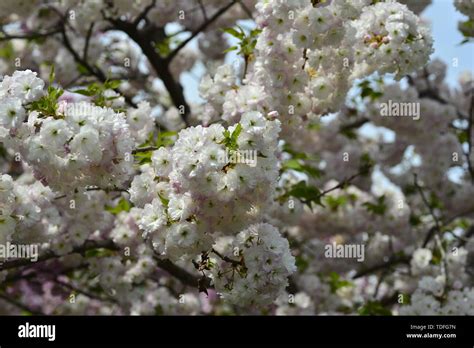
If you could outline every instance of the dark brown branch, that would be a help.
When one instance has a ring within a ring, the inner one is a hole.
[[[43,33],[33,33],[25,35],[9,35],[5,33],[4,34],[5,36],[0,37],[0,42],[5,41],[7,41],[15,39],[34,40],[36,39],[48,37],[57,34],[61,33],[61,29],[56,28],[56,29]]]
[[[247,7],[245,3],[244,3],[240,0],[238,0],[239,5],[240,5],[243,10],[247,15],[250,19],[254,19],[253,16],[252,11]]]
[[[409,262],[411,258],[412,257],[402,256],[393,256],[386,262],[384,262],[364,269],[357,272],[352,278],[355,279],[371,274],[378,271],[383,270],[396,265],[401,264],[405,264]]]
[[[322,197],[331,192],[338,189],[346,187],[349,183],[351,183],[354,179],[363,174],[363,172],[359,172],[355,174],[354,174],[346,179],[345,179],[338,184],[331,188],[321,192],[320,195],[320,197]]]
[[[473,137],[472,131],[473,127],[474,109],[474,91],[471,91],[471,99],[468,118],[468,128],[466,132],[467,132],[468,142],[468,148],[466,156],[467,158],[468,170],[470,174],[471,178],[471,183],[474,184],[474,170],[471,157],[472,153],[472,135]]]
[[[153,146],[147,146],[149,147],[138,148],[133,150],[132,153],[133,154],[135,154],[143,152],[154,151],[159,149],[159,147]]]
[[[152,0],[152,2],[146,7],[145,8],[135,20],[133,24],[136,28],[142,20],[146,19],[147,16],[150,11],[154,8],[156,4],[156,0]]]
[[[67,35],[65,25],[62,26],[61,32],[63,40],[63,43],[65,47],[70,53],[73,57],[76,63],[79,64],[87,70],[89,74],[95,76],[99,81],[103,82],[107,82],[107,77],[99,68],[95,68],[90,65],[87,60],[82,58],[75,50],[72,46]],[[119,89],[113,89],[118,93],[122,95],[127,103],[134,108],[138,106],[133,102],[131,98],[127,96],[122,94]],[[87,54],[86,49],[83,54],[85,55]]]
[[[28,259],[17,259],[9,261],[4,262],[0,267],[0,271],[12,269],[25,266],[33,266],[39,263],[58,258],[63,256],[58,255],[51,251],[49,251],[38,257],[38,259],[36,262],[32,262]],[[111,241],[106,240],[104,241],[92,241],[88,240],[82,245],[73,249],[71,254],[77,253],[82,254],[89,250],[101,248],[112,250],[118,250],[118,247]]]
[[[98,300],[100,301],[116,303],[117,302],[115,299],[107,297],[103,297],[99,295],[95,294],[92,293],[86,290],[84,290],[78,287],[68,283],[62,281],[56,278],[55,280],[54,278],[54,282],[63,287],[76,293],[78,293],[86,296],[92,299]]]
[[[121,192],[128,193],[130,192],[126,189],[118,188],[109,188],[93,187],[89,187],[84,190],[89,192],[92,191],[103,191],[107,193],[114,192]],[[61,199],[67,197],[67,194],[63,194],[54,198],[56,200]]]
[[[198,0],[198,3],[202,13],[203,17],[205,20],[206,22],[208,19],[207,12],[203,3],[202,0]]]
[[[237,3],[237,0],[232,0],[230,3],[219,10],[212,16],[206,21],[202,24],[192,33],[190,37],[189,37],[178,45],[166,58],[166,60],[169,64],[173,59],[179,52],[182,49],[199,34],[206,29],[229,9],[235,4]]]
[[[415,187],[419,192],[423,202],[426,206],[435,223],[435,227],[431,228],[423,244],[423,247],[425,247],[436,233],[441,233],[441,223],[434,211],[434,210],[426,197],[422,188],[419,184],[417,180],[417,176],[415,172],[414,177],[414,185]]]
[[[62,37],[63,39],[63,43],[65,47],[70,53],[73,57],[76,62],[77,63],[84,67],[90,74],[96,76],[100,81],[104,82],[106,81],[106,77],[101,70],[97,69],[94,69],[86,60],[82,59],[72,46],[67,35],[66,30],[64,25],[61,30]]]
[[[134,24],[117,19],[107,18],[115,27],[115,28],[124,32],[139,45],[143,53],[146,57],[158,76],[163,82],[174,104],[179,110],[183,109],[183,118],[186,123],[190,111],[189,106],[185,99],[182,86],[176,81],[174,79],[167,63],[156,51],[154,46],[150,30],[138,30]]]
[[[359,128],[360,127],[370,121],[369,120],[369,119],[365,117],[363,117],[351,123],[350,123],[343,125],[340,126],[340,131],[347,131],[355,128]]]
[[[176,265],[167,259],[162,259],[155,257],[156,262],[158,267],[164,270],[174,277],[180,280],[184,284],[191,287],[197,287],[198,285],[199,277],[195,276],[186,270]]]
[[[84,49],[83,54],[83,60],[86,61],[88,60],[88,52],[90,44],[90,40],[93,32],[93,29],[95,24],[96,23],[92,22],[89,27],[86,37]]]
[[[34,315],[40,315],[38,316],[45,315],[39,311],[34,310],[30,308],[24,304],[16,300],[9,297],[4,294],[0,293],[0,299],[5,301],[18,308],[24,311],[26,311]]]
[[[242,265],[242,262],[238,260],[235,260],[223,255],[213,248],[211,251],[219,257],[219,258],[228,263],[230,263],[234,266],[238,266]]]
[[[169,260],[155,257],[156,262],[158,267],[168,272],[172,276],[180,280],[183,284],[194,287],[197,287],[198,283],[198,277],[194,275],[174,264]],[[19,259],[7,261],[0,266],[0,271],[8,270],[25,266],[33,266],[39,263],[63,257],[52,252],[46,252],[38,258],[38,260],[34,263],[27,259]],[[108,239],[103,241],[87,241],[81,246],[74,248],[70,254],[78,253],[84,255],[87,251],[100,248],[117,251],[121,248]]]
[[[474,236],[474,225],[473,225],[466,231],[463,237],[459,240],[458,247],[462,247],[463,246],[467,243],[472,236]]]

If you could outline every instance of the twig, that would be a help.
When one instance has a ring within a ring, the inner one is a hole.
[[[55,29],[48,32],[42,33],[35,33],[24,35],[9,35],[4,32],[4,36],[0,37],[0,42],[5,41],[16,39],[32,40],[46,37],[61,33],[61,29],[59,28],[55,28]]]
[[[340,131],[345,131],[360,127],[370,121],[369,120],[369,119],[365,117],[363,117],[351,123],[350,123],[343,125],[340,126]]]
[[[133,154],[135,154],[143,152],[154,151],[159,149],[159,147],[153,146],[147,146],[149,147],[138,148],[133,150],[132,153]]]
[[[145,8],[135,20],[133,23],[135,26],[136,27],[138,26],[141,21],[145,19],[150,11],[154,8],[156,4],[156,0],[152,0],[152,2],[146,7]]]
[[[89,27],[86,37],[84,49],[83,54],[83,60],[86,61],[88,60],[88,50],[90,45],[90,41],[95,23],[93,22],[92,22]]]
[[[235,260],[223,255],[213,248],[211,251],[215,254],[221,259],[226,262],[230,263],[234,266],[238,266],[242,265],[242,262],[237,260]]]
[[[471,178],[471,183],[474,184],[474,170],[473,165],[471,160],[472,148],[472,131],[473,127],[474,107],[474,93],[472,90],[471,93],[471,100],[468,118],[468,126],[467,133],[468,141],[468,148],[466,156],[467,156],[468,170],[470,174]]]
[[[34,310],[30,308],[24,304],[7,296],[4,294],[0,293],[0,299],[1,299],[19,308],[24,311],[26,311],[34,315],[45,315],[39,311]]]
[[[104,82],[106,81],[106,77],[102,71],[98,69],[97,70],[92,67],[86,60],[82,59],[76,51],[75,51],[70,42],[66,32],[65,26],[64,25],[61,29],[62,39],[63,37],[63,43],[65,47],[71,54],[76,62],[77,63],[84,67],[90,74],[96,76],[100,81]]]
[[[36,262],[32,262],[28,259],[17,259],[9,261],[4,262],[0,267],[0,271],[12,269],[25,266],[33,266],[39,263],[47,261],[52,259],[56,259],[61,257],[64,255],[58,255],[51,251],[49,251],[38,257],[38,259]],[[76,253],[83,254],[89,250],[97,249],[102,248],[112,250],[118,250],[118,248],[113,242],[108,240],[100,241],[96,241],[88,240],[83,245],[74,248],[70,254],[74,254]]]
[[[120,30],[127,34],[131,39],[137,43],[160,79],[162,80],[175,106],[180,110],[184,107],[183,119],[186,124],[187,120],[187,117],[190,113],[190,108],[185,99],[182,86],[173,77],[169,68],[169,64],[162,58],[158,55],[152,42],[153,41],[150,34],[152,33],[149,29],[144,31],[139,29],[131,23],[126,22],[122,20],[105,17],[105,18],[114,25],[116,29]]]
[[[206,22],[208,19],[207,13],[204,5],[202,1],[203,0],[198,0],[198,3],[200,8],[203,15],[203,19],[204,18]]]
[[[156,262],[158,267],[164,270],[174,277],[180,280],[185,285],[193,287],[197,287],[198,285],[199,277],[195,276],[186,270],[176,265],[167,259],[161,259],[156,256],[154,258]]]
[[[352,278],[355,279],[359,278],[378,271],[381,270],[394,266],[398,264],[404,264],[409,262],[411,258],[412,257],[402,256],[392,256],[388,261],[372,266],[357,272]]]
[[[99,68],[95,68],[90,65],[86,59],[81,58],[79,54],[75,51],[70,42],[66,32],[65,25],[61,29],[62,39],[63,37],[63,43],[66,49],[70,52],[74,59],[76,63],[80,64],[82,66],[90,73],[88,74],[95,76],[99,81],[103,82],[107,81],[107,78],[103,72]],[[122,94],[119,89],[114,89],[117,93],[121,94],[129,105],[133,107],[137,107],[137,105],[133,102],[131,98],[127,96]]]
[[[86,296],[92,299],[98,300],[100,301],[116,303],[117,302],[115,299],[107,297],[103,297],[99,295],[94,294],[90,292],[79,288],[75,286],[68,283],[62,281],[55,277],[54,282],[63,287],[72,291]]]
[[[247,5],[240,0],[237,0],[239,4],[243,10],[247,15],[250,19],[254,19],[253,16],[252,11],[246,6]]]
[[[435,227],[431,229],[430,230],[423,244],[423,247],[425,247],[436,232],[441,233],[441,223],[435,213],[433,208],[426,197],[423,190],[419,184],[418,185],[417,175],[418,174],[414,173],[414,185],[415,187],[419,192],[423,202],[427,207],[429,210],[430,215],[431,215],[434,220],[435,224]]]
[[[93,191],[101,191],[101,190],[107,193],[114,192],[121,192],[128,193],[130,192],[126,189],[118,188],[109,188],[93,187],[89,187],[84,190],[88,192]],[[67,194],[63,194],[54,198],[54,200],[62,199],[63,198],[67,197]]]
[[[211,17],[197,28],[192,34],[192,35],[178,45],[166,58],[167,63],[171,62],[173,59],[179,52],[182,49],[192,40],[199,34],[203,31],[215,21],[237,2],[237,0],[232,0],[230,3],[219,10]]]
[[[338,184],[331,188],[321,192],[320,195],[320,197],[324,196],[329,193],[333,191],[338,189],[343,188],[346,186],[353,180],[359,176],[363,174],[363,172],[359,172],[355,174],[354,174],[348,178],[346,179],[345,179]]]

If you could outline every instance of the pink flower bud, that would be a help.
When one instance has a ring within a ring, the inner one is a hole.
[[[371,48],[376,49],[379,47],[379,43],[375,42],[372,42],[370,45]]]

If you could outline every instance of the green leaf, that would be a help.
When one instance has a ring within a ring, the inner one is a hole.
[[[306,205],[312,210],[313,204],[324,206],[321,201],[321,193],[319,189],[313,186],[308,186],[305,181],[300,181],[300,182],[292,186],[290,190],[287,192],[286,196],[290,196],[299,199],[302,203]]]
[[[245,33],[242,31],[240,32],[233,28],[226,28],[222,30],[224,31],[224,32],[229,34],[234,37],[241,40],[245,37]]]
[[[383,306],[379,301],[368,301],[367,303],[358,310],[359,315],[363,315],[365,316],[370,315],[374,315],[391,316],[392,312],[388,309]]]
[[[81,64],[77,64],[76,67],[77,71],[82,75],[88,75],[89,73],[89,71],[85,66]]]
[[[4,44],[3,44],[0,49],[0,58],[2,58],[9,61],[14,59],[15,53],[13,45],[10,40]]]
[[[437,247],[433,250],[432,254],[432,258],[430,262],[431,264],[435,265],[439,265],[442,263],[442,259],[443,255],[441,250]]]
[[[411,302],[411,298],[410,294],[403,294],[399,294],[399,296],[401,295],[402,297],[402,302],[399,304],[404,305],[409,305]]]
[[[345,128],[340,131],[340,133],[349,139],[353,140],[357,139],[357,134],[354,129]]]
[[[466,40],[470,41],[469,40],[469,38],[472,37],[474,29],[474,21],[473,19],[469,19],[469,20],[462,22],[461,21],[458,25],[458,27],[461,32],[465,37],[465,39],[461,44]]]
[[[352,287],[353,285],[350,281],[342,279],[341,279],[339,274],[335,272],[331,272],[329,276],[328,282],[330,286],[331,292],[334,293],[339,289],[345,287]]]
[[[461,133],[460,131],[457,135],[458,141],[459,139],[460,144],[467,143],[469,138],[468,134],[466,133],[468,132],[463,131]]]
[[[362,205],[366,207],[367,211],[375,215],[379,215],[383,216],[385,214],[387,207],[385,203],[385,196],[383,195],[379,197],[378,197],[375,203],[367,202],[363,203]]]
[[[370,98],[371,101],[374,101],[384,95],[383,94],[383,93],[379,91],[374,90],[371,86],[369,80],[365,80],[361,82],[357,86],[361,88],[361,98]]]
[[[409,218],[409,222],[411,226],[417,226],[421,224],[421,218],[419,216],[412,213],[411,213]]]
[[[82,89],[73,91],[75,93],[87,96],[91,96],[95,94],[94,93],[87,89]]]
[[[120,80],[107,80],[109,81],[105,81],[104,85],[105,89],[116,89],[120,86],[121,82]]]
[[[94,249],[91,249],[86,251],[84,255],[85,255],[86,258],[99,257],[105,257],[110,256],[114,254],[111,250],[103,248],[98,248]]]
[[[238,50],[238,54],[243,56],[247,62],[252,55],[256,45],[258,36],[262,31],[259,29],[254,29],[249,32],[248,35],[246,33],[241,27],[237,26],[238,30],[231,28],[227,28],[223,30],[225,32],[239,40],[238,46],[234,46],[224,51],[224,52],[228,52]]]
[[[50,66],[52,67],[51,68],[49,76],[49,84],[50,86],[54,83],[55,79],[55,68],[54,64]]]
[[[309,264],[309,263],[303,256],[299,255],[295,257],[295,264],[298,269],[299,272],[301,273],[305,271],[308,268]]]
[[[138,152],[134,154],[134,158],[136,162],[137,161],[139,165],[142,165],[148,163],[152,163],[152,161],[151,159],[153,151],[151,149],[150,151],[142,152]]]
[[[166,207],[167,208],[169,204],[169,199],[167,199],[163,196],[158,193],[159,198],[164,207]]]
[[[129,212],[132,206],[131,205],[129,201],[122,197],[119,201],[115,207],[106,206],[105,210],[108,211],[114,215],[118,215],[121,212],[126,211],[124,212]]]
[[[429,200],[429,204],[432,209],[442,209],[443,207],[443,203],[433,191],[431,191],[430,194]]]
[[[295,150],[291,148],[288,144],[286,144],[283,146],[283,150],[292,156],[292,158],[299,159],[309,159],[308,155],[306,153],[302,152],[295,151]]]
[[[58,103],[59,97],[65,92],[60,88],[55,88],[53,85],[55,77],[54,69],[54,65],[52,65],[49,77],[49,85],[47,89],[47,93],[37,100],[28,105],[28,110],[32,111],[36,111],[40,113],[40,117],[43,116],[51,116],[55,118],[62,118],[62,115],[57,115]]]
[[[411,43],[416,40],[416,37],[412,34],[410,32],[405,40],[406,43]]]
[[[344,205],[348,202],[348,197],[343,195],[337,197],[333,196],[326,196],[324,199],[324,203],[327,204],[332,211],[337,211],[339,208],[340,207]]]
[[[370,169],[375,165],[375,161],[373,160],[372,159],[368,153],[365,153],[360,157],[359,170],[362,175],[367,175],[370,173]]]
[[[240,48],[237,46],[232,46],[227,49],[222,52],[226,53],[237,50]]]
[[[238,149],[238,145],[237,141],[242,129],[241,123],[237,123],[232,133],[232,135],[228,129],[223,131],[224,138],[222,142],[225,146],[227,148],[232,151],[236,151]]]
[[[295,159],[291,159],[286,161],[285,161],[282,166],[283,171],[284,170],[294,170],[300,172],[305,173],[312,177],[317,178],[321,177],[322,174],[320,170],[316,168],[309,165],[303,164],[301,164],[299,160]]]

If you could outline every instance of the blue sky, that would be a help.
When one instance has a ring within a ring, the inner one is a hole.
[[[459,75],[462,71],[469,70],[474,74],[474,43],[467,43],[463,45],[458,45],[463,39],[462,34],[457,29],[457,23],[461,20],[466,20],[465,16],[456,10],[453,4],[453,0],[433,0],[432,4],[422,13],[422,18],[426,19],[430,22],[434,39],[434,46],[435,50],[431,58],[440,58],[447,63],[448,67],[447,75],[447,79],[450,85],[455,86]],[[453,59],[458,59],[458,67],[453,66]]]

